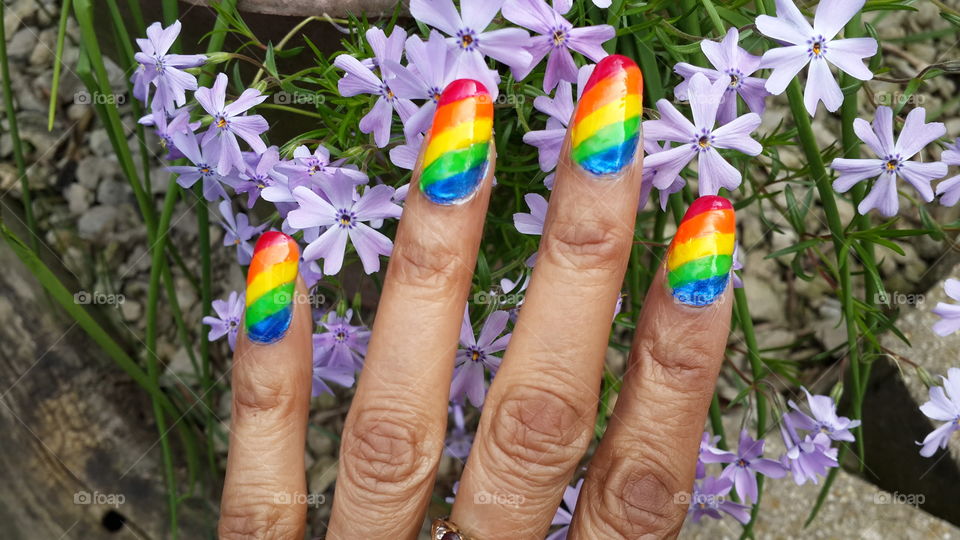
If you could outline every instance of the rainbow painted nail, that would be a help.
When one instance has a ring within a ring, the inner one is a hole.
[[[643,77],[637,65],[629,58],[619,55],[611,55],[604,58],[597,64],[582,93],[571,127],[571,159],[585,170],[596,175],[617,173],[633,161],[637,149],[641,122]]]
[[[687,211],[670,246],[667,258],[668,281],[674,297],[685,304],[697,306],[708,305],[723,293],[729,280],[735,239],[735,212],[730,202],[721,196],[703,196],[694,201]]]
[[[245,327],[248,338],[255,343],[268,344],[279,340],[289,328],[293,312],[293,301],[300,253],[297,243],[289,236],[281,232],[267,231],[258,239],[248,271],[246,297]]]
[[[440,96],[430,132],[428,145],[423,157],[420,190],[432,201],[439,204],[448,205],[465,199],[475,191],[486,174],[492,128],[493,109],[491,96],[483,84],[472,79],[459,79],[449,83]]]

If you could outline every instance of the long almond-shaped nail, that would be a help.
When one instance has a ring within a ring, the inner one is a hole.
[[[582,93],[571,128],[571,159],[585,170],[595,175],[617,174],[634,160],[638,144],[641,122],[643,77],[637,65],[627,57],[619,55],[611,55],[604,58],[597,64]]]
[[[429,136],[428,144],[423,158],[420,188],[429,200],[437,204],[448,205],[465,200],[474,193],[486,175],[492,130],[493,109],[491,95],[482,83],[469,79],[458,79],[448,84],[440,96]]]
[[[293,312],[293,303],[299,258],[299,247],[291,237],[281,232],[269,231],[262,234],[256,244],[251,263],[248,270],[246,296],[245,328],[248,337],[252,342],[266,344],[275,342],[282,338],[290,326]]]
[[[735,212],[729,200],[719,196],[703,196],[694,201],[685,214],[670,246],[667,257],[668,283],[674,297],[682,303],[695,306],[703,306],[713,303],[724,291],[729,280],[735,241]]]

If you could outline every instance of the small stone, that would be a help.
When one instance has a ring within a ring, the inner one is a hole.
[[[309,480],[309,492],[312,494],[321,494],[325,493],[332,483],[336,480],[338,471],[338,460],[331,456],[321,456],[316,461],[314,465],[310,468],[308,476]]]
[[[83,186],[92,191],[96,190],[99,184],[102,179],[112,178],[119,174],[119,165],[114,161],[99,157],[91,156],[80,161],[77,167],[76,174],[77,179]]]
[[[56,35],[53,29],[47,29],[39,33],[38,39],[29,57],[29,64],[33,66],[41,66],[48,65],[52,60],[54,56],[54,52]]]
[[[78,234],[82,238],[89,240],[103,240],[106,233],[112,230],[118,218],[119,212],[115,207],[99,205],[92,208],[82,215],[77,223]]]
[[[37,33],[36,29],[29,27],[24,27],[15,33],[9,41],[7,45],[7,51],[8,57],[12,60],[17,60],[27,58],[33,50],[37,42]]]
[[[102,128],[93,130],[89,134],[88,143],[88,147],[92,149],[95,153],[101,156],[114,155],[112,144],[106,130]]]
[[[92,193],[82,184],[78,183],[72,183],[64,191],[64,196],[67,201],[70,212],[75,215],[80,215],[89,208],[93,201]]]
[[[110,179],[106,179],[100,183],[97,189],[97,200],[100,204],[116,206],[124,203],[128,201],[132,192],[129,184]]]
[[[125,299],[120,305],[120,310],[125,321],[132,322],[138,321],[141,319],[143,310],[141,303],[135,300]],[[183,355],[186,356],[185,350]]]
[[[334,443],[332,439],[318,429],[311,427],[307,432],[307,441],[308,447],[315,457],[318,457],[328,455],[332,455],[334,451]]]

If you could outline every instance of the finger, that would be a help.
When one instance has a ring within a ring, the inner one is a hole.
[[[533,277],[507,352],[488,393],[474,445],[456,496],[451,519],[469,535],[479,538],[543,538],[575,467],[591,439],[604,356],[615,307],[631,247],[641,181],[642,163],[639,151],[642,77],[634,62],[616,54],[600,61],[584,90],[565,143]]]
[[[451,82],[442,94],[398,230],[395,248],[391,257],[360,382],[344,428],[337,485],[328,538],[413,538],[419,530],[431,495],[444,440],[449,389],[465,302],[470,288],[486,211],[494,166],[493,144],[491,140],[492,100],[483,85],[470,79]]]
[[[727,291],[734,243],[734,211],[728,200],[711,195],[696,200],[687,211],[669,249],[667,257],[649,291],[642,310],[622,390],[604,436],[592,461],[578,501],[570,538],[671,537],[677,536],[686,514],[687,497],[679,496],[692,490],[699,443],[729,333],[732,299]]]
[[[248,538],[253,537],[302,538],[306,517],[305,506],[306,490],[303,460],[311,383],[312,346],[311,342],[312,322],[304,285],[297,277],[299,250],[295,240],[282,233],[269,230],[258,239],[248,273],[244,325],[234,356],[232,379],[233,398],[227,471],[221,505],[219,532],[220,538]]]

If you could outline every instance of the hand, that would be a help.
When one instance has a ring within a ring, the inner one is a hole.
[[[642,177],[639,119],[642,78],[633,61],[612,55],[599,63],[581,98],[564,143],[535,270],[510,343],[486,397],[476,439],[464,471],[450,518],[468,539],[544,538],[566,487],[593,438],[600,384],[612,318],[630,253]],[[337,484],[327,538],[415,538],[423,524],[444,442],[449,389],[465,302],[469,292],[493,178],[495,157],[488,120],[493,105],[481,84],[457,80],[444,91],[408,197],[387,272],[362,375],[343,431]],[[683,522],[705,418],[727,339],[732,305],[727,288],[733,244],[733,209],[725,199],[705,196],[692,204],[645,299],[622,388],[605,433],[590,462],[568,537],[585,539],[676,535]],[[311,382],[311,318],[308,304],[290,299],[307,292],[296,276],[297,244],[281,233],[266,233],[257,246],[248,279],[248,308],[233,367],[233,411],[228,462],[219,529],[222,537],[302,538],[305,521],[303,453]]]

